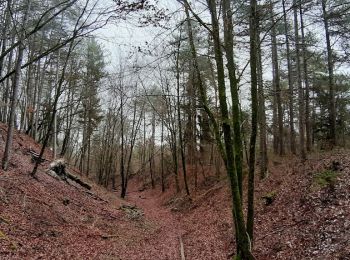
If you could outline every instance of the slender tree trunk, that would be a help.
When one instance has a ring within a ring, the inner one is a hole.
[[[257,56],[257,64],[258,70],[257,68],[258,86],[258,98],[259,108],[258,117],[259,121],[260,139],[259,143],[260,149],[260,178],[262,179],[266,177],[267,173],[268,156],[267,155],[267,139],[266,122],[265,99],[264,87],[263,82],[262,57],[261,52],[261,48],[260,44],[257,48],[258,55]],[[260,43],[259,29],[261,27],[257,26],[257,43]]]
[[[284,149],[283,126],[283,113],[281,99],[281,94],[280,77],[278,59],[277,43],[276,34],[276,30],[274,17],[273,6],[272,2],[270,2],[271,7],[271,11],[270,16],[272,26],[271,30],[272,52],[273,77],[274,93],[276,97],[277,114],[278,136],[278,151],[279,155],[284,155],[285,153]]]
[[[287,64],[288,70],[288,74],[289,96],[289,115],[290,137],[290,149],[292,154],[296,154],[295,134],[294,123],[294,87],[292,71],[291,56],[290,52],[289,33],[288,27],[287,16],[285,6],[285,0],[282,1],[283,7],[283,12],[284,26],[286,45]]]
[[[178,163],[177,146],[177,140],[175,130],[174,130],[169,134],[171,135],[172,143],[173,143],[172,152],[174,167],[174,174],[175,180],[176,190],[179,194],[180,190],[180,187],[178,175]]]
[[[5,18],[5,22],[2,29],[2,44],[1,48],[0,67],[0,78],[2,78],[3,74],[3,65],[4,63],[5,55],[2,55],[5,53],[7,45],[7,38],[8,40],[7,32],[9,29],[11,14],[10,16],[10,11],[12,3],[12,0],[7,0],[7,4]]]
[[[153,189],[155,188],[154,167],[154,156],[155,138],[155,113],[153,110],[152,119],[152,132],[150,145],[149,160],[150,170],[151,184]]]
[[[53,158],[55,161],[57,154],[57,112],[54,117],[53,130]],[[55,78],[56,84],[54,85],[58,85],[59,79],[59,69],[60,53],[60,49],[58,52],[56,68],[56,73]]]
[[[178,174],[178,164],[177,145],[177,136],[175,132],[173,132],[173,141],[175,142],[174,145],[173,152],[175,167],[175,177],[177,190],[180,191],[179,185]],[[176,81],[177,93],[179,90],[180,84],[179,79],[180,81],[179,62],[179,58],[181,41],[178,42],[178,43],[176,55]],[[175,120],[176,120],[176,116],[178,118],[180,114],[180,107],[178,103],[179,102],[177,99],[176,104],[177,102],[176,106],[177,116],[175,114],[174,119]],[[181,152],[181,155],[183,155],[182,152],[183,151],[182,144],[179,143]],[[178,124],[178,129],[180,133],[181,125]],[[173,121],[174,125],[176,124]],[[179,95],[178,93],[178,97],[179,99]],[[185,171],[186,171],[185,167],[184,170]],[[182,137],[182,132],[181,135]],[[179,140],[180,142],[180,137]],[[187,188],[186,191],[187,193]]]
[[[68,150],[69,142],[71,139],[71,131],[73,123],[74,113],[73,109],[74,109],[73,103],[74,95],[72,87],[72,84],[71,79],[68,84],[69,84],[69,90],[67,102],[67,106],[66,123],[66,128],[64,132],[65,132],[60,153],[60,156],[64,156]],[[75,112],[77,111],[78,107],[78,105],[76,105]]]
[[[5,87],[4,104],[5,104],[4,111],[4,122],[8,122],[9,120],[9,115],[10,111],[9,104],[11,100],[10,101],[11,86],[11,82],[13,85],[11,78],[7,78],[6,81]],[[8,71],[12,70],[13,62],[13,58],[15,50],[12,50],[9,54],[9,56],[7,64],[7,69]],[[13,34],[12,38],[12,42],[16,41],[15,40],[15,36]],[[14,81],[14,78],[13,79]]]
[[[142,167],[146,167],[146,153],[147,151],[146,148],[147,150],[146,146],[147,148],[146,141],[146,113],[144,113],[143,116],[143,140],[142,157]],[[144,174],[144,184],[146,184],[146,174]]]
[[[327,63],[328,73],[329,95],[329,110],[330,132],[330,140],[332,145],[336,145],[337,144],[336,135],[336,112],[335,97],[334,74],[334,68],[333,51],[331,46],[330,37],[328,12],[327,14],[326,6],[327,0],[322,0],[322,5],[323,19],[326,39],[327,51]]]
[[[121,134],[121,148],[120,166],[121,186],[121,198],[125,198],[126,194],[126,188],[125,190],[126,184],[125,171],[125,167],[124,158],[125,154],[124,135],[124,117],[123,108],[124,104],[123,97],[124,94],[122,90],[122,86],[118,86],[120,87],[120,114]]]
[[[129,176],[131,168],[131,163],[133,155],[133,151],[135,144],[137,133],[139,129],[141,123],[142,117],[143,112],[144,114],[143,107],[140,115],[140,116],[138,120],[136,118],[137,106],[137,102],[134,103],[133,114],[132,128],[131,132],[129,145],[130,149],[128,158],[126,171],[125,186],[125,192],[127,191]],[[153,160],[154,160],[154,151],[153,153]],[[153,161],[153,165],[154,165],[154,161]],[[153,141],[154,143],[154,138]]]
[[[234,222],[236,229],[238,256],[244,259],[254,259],[250,250],[250,243],[245,224],[242,205],[241,194],[241,184],[239,174],[237,167],[237,162],[242,163],[239,157],[242,148],[239,120],[239,104],[234,97],[238,97],[237,86],[234,81],[234,75],[231,74],[234,72],[233,57],[231,50],[233,50],[232,32],[232,12],[230,4],[230,0],[223,0],[222,8],[225,30],[225,43],[227,58],[229,62],[228,67],[230,74],[231,91],[236,91],[232,95],[233,100],[237,103],[233,103],[233,117],[236,118],[234,122],[234,130],[235,140],[233,141],[232,131],[230,123],[229,113],[226,98],[225,75],[223,60],[223,55],[220,40],[220,32],[216,9],[216,0],[208,0],[208,6],[211,14],[212,30],[218,79],[218,87],[220,107],[220,111],[222,119],[222,127],[224,136],[225,158],[226,167],[230,182],[231,187]],[[234,143],[238,145],[234,148],[241,150],[235,154],[233,147]],[[240,137],[238,141],[236,137]],[[237,126],[237,120],[238,122],[238,129]]]
[[[236,76],[233,48],[233,26],[231,4],[230,0],[223,0],[222,7],[223,20],[224,30],[224,43],[226,55],[227,63],[227,68],[229,77],[229,81],[231,93],[232,105],[232,112],[233,130],[234,138],[233,136],[234,148],[234,161],[236,174],[237,174],[240,196],[241,200],[243,196],[242,187],[243,177],[242,173],[243,155],[243,143],[241,131],[241,121],[240,104],[238,90],[238,80]]]
[[[249,155],[249,164],[248,187],[248,202],[247,225],[247,231],[251,242],[253,241],[254,219],[254,188],[255,166],[255,149],[257,132],[258,120],[258,78],[257,76],[258,50],[260,47],[257,42],[257,34],[259,33],[257,30],[258,25],[257,16],[257,0],[250,0],[250,27],[249,25],[250,33],[250,58],[251,80],[251,97],[252,117],[251,121],[252,129],[250,140]]]
[[[180,95],[180,78],[179,57],[179,51],[177,52],[176,61],[176,78],[177,86],[176,84],[177,90],[177,112],[178,126],[178,130],[179,134],[178,135],[179,139],[180,151],[182,165],[184,182],[185,186],[186,194],[188,195],[190,194],[188,185],[187,181],[186,160],[185,154],[184,150],[185,148],[183,140],[182,124],[181,120],[181,116]],[[178,46],[178,51],[180,47],[181,46]]]
[[[299,35],[298,16],[298,5],[296,0],[293,0],[294,22],[295,39],[296,57],[296,66],[298,90],[298,94],[299,114],[299,139],[300,151],[300,155],[302,159],[306,159],[305,144],[305,140],[304,115],[305,111],[304,106],[304,98],[302,82],[301,77],[300,51]]]
[[[25,49],[24,45],[20,42],[18,53],[16,64],[16,72],[14,77],[12,95],[12,100],[10,110],[10,114],[8,126],[7,136],[5,148],[3,157],[2,162],[2,167],[5,172],[8,168],[9,161],[11,156],[12,149],[13,135],[15,123],[15,117],[19,91],[19,85],[21,70],[21,66],[23,58],[24,49]]]
[[[92,133],[90,131],[88,137],[87,152],[87,156],[86,171],[86,175],[89,176],[90,174],[90,166],[91,150],[91,137]],[[92,127],[90,122],[89,124],[89,129],[93,129],[91,128],[90,127]],[[91,120],[90,118],[89,121]]]
[[[40,105],[42,93],[43,89],[42,84],[44,81],[44,77],[47,64],[47,59],[46,59],[40,72],[40,79],[38,83],[38,87],[36,99],[35,114],[34,125],[34,129],[33,136],[36,142],[37,141],[38,143],[40,133],[39,132],[39,126]],[[40,65],[40,60],[39,63]]]
[[[305,121],[306,143],[306,147],[307,151],[311,151],[312,145],[311,129],[310,114],[310,89],[308,73],[307,58],[307,51],[305,39],[304,24],[302,7],[303,6],[299,5],[300,18],[301,32],[302,45],[303,61],[303,66],[305,89]]]
[[[20,31],[17,59],[15,69],[15,74],[13,83],[12,94],[12,101],[10,111],[10,115],[8,125],[7,137],[6,142],[5,148],[2,161],[2,167],[5,172],[8,168],[9,161],[11,156],[13,137],[15,125],[16,108],[17,106],[19,91],[19,86],[21,70],[24,52],[25,47],[23,41],[25,32],[23,28],[21,32]],[[26,23],[31,4],[28,2],[26,9],[24,17],[23,18],[22,25],[23,27]],[[10,8],[10,2],[7,3],[9,4],[8,8]]]
[[[175,121],[173,115],[175,114],[173,111],[174,105],[172,105],[172,99],[166,95],[165,94],[164,99],[167,113],[167,117],[163,118],[168,120],[167,121],[168,131],[169,146],[172,158],[173,166],[173,172],[175,181],[176,189],[177,192],[180,192],[180,187],[178,177],[178,172],[177,153],[176,132]],[[163,92],[170,93],[169,84],[166,84]]]
[[[83,116],[83,131],[81,151],[81,156],[79,168],[80,171],[83,172],[85,171],[85,163],[86,159],[87,141],[87,121],[87,114],[86,109],[84,109]]]
[[[162,116],[161,123],[161,186],[162,192],[165,192],[165,185],[164,168],[164,119]]]
[[[45,135],[41,150],[39,156],[39,158],[35,164],[35,165],[31,173],[31,177],[35,177],[40,161],[43,155],[49,140],[50,136],[51,129],[57,112],[57,107],[59,99],[62,93],[62,88],[67,67],[69,58],[73,50],[74,46],[74,42],[73,40],[70,44],[65,61],[62,71],[60,79],[58,83],[52,108],[53,109],[52,114],[49,120],[49,123],[46,135]]]

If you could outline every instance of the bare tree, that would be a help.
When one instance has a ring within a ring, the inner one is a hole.
[[[17,59],[15,69],[15,73],[12,90],[12,101],[10,111],[9,123],[5,149],[4,154],[2,161],[2,168],[7,171],[10,158],[12,148],[13,136],[15,121],[15,116],[18,99],[19,87],[20,80],[21,68],[25,46],[24,43],[25,27],[24,27],[27,21],[28,15],[30,11],[30,2],[28,2],[26,8],[21,27],[19,33],[18,31],[19,37],[19,41]],[[7,4],[10,6],[10,3]]]

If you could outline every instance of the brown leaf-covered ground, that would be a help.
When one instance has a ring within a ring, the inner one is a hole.
[[[197,189],[191,184],[191,197],[175,193],[169,176],[170,187],[165,193],[161,193],[160,188],[150,189],[143,189],[143,182],[135,178],[131,180],[127,200],[118,199],[119,193],[109,192],[93,184],[92,194],[72,182],[70,186],[63,181],[59,181],[46,174],[47,163],[40,168],[36,180],[29,175],[33,165],[27,151],[30,147],[38,152],[40,147],[30,138],[22,134],[16,134],[9,172],[0,171],[0,259],[161,259],[180,259],[180,237],[183,242],[186,259],[229,259],[234,253],[234,244],[230,205],[230,194],[225,176],[217,178],[210,175],[210,168],[206,169],[206,178],[201,177]],[[295,158],[274,158],[270,160],[269,175],[267,179],[256,182],[256,197],[254,255],[259,259],[350,259],[350,157],[345,149],[330,152],[311,154],[306,162],[302,162]],[[335,182],[322,188],[315,184],[315,175],[333,167],[336,161],[336,178]],[[2,158],[6,133],[6,126],[0,124],[0,157]],[[266,205],[262,197],[273,193],[275,198],[270,205]],[[52,159],[48,151],[44,158]]]

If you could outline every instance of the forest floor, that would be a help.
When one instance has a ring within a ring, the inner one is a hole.
[[[78,185],[58,180],[46,174],[49,162],[45,162],[39,169],[36,180],[29,175],[33,165],[27,149],[32,149],[38,152],[40,148],[32,139],[23,134],[16,133],[14,143],[14,149],[9,170],[5,172],[0,169],[0,259],[121,259],[126,260],[181,259],[181,243],[186,259],[230,259],[234,253],[235,245],[233,238],[229,189],[225,175],[214,177],[207,168],[205,176],[201,178],[196,189],[191,184],[191,196],[176,194],[170,180],[170,186],[163,194],[158,186],[154,189],[144,187],[143,182],[137,178],[131,179],[126,201],[118,198],[119,193],[107,191],[92,183],[92,190],[88,191]],[[350,153],[346,150],[335,150],[331,152],[309,154],[308,160],[303,162],[296,158],[288,157],[270,159],[269,176],[263,180],[256,180],[256,193],[254,255],[259,259],[350,259]],[[2,157],[5,144],[6,126],[0,124],[0,159]],[[48,151],[44,157],[50,161],[52,157]],[[71,173],[79,175],[74,169],[70,168]],[[266,205],[267,200],[272,203]]]

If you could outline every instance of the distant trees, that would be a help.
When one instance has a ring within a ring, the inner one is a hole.
[[[100,81],[104,75],[103,54],[101,48],[95,40],[82,40],[93,32],[105,25],[107,21],[116,20],[135,13],[142,13],[145,19],[151,12],[155,12],[154,21],[162,19],[162,12],[155,9],[151,9],[152,5],[143,1],[110,3],[101,5],[99,1],[53,0],[44,1],[10,0],[1,2],[0,9],[0,18],[5,22],[1,25],[0,82],[2,86],[0,93],[1,100],[0,113],[1,121],[9,123],[8,138],[2,165],[3,169],[7,169],[12,147],[11,142],[14,128],[21,130],[32,136],[38,141],[43,143],[42,156],[47,145],[52,143],[55,155],[63,132],[64,136],[60,154],[70,157],[74,156],[81,139],[83,144],[80,150],[80,168],[88,174],[90,169],[91,142],[92,134],[101,119],[99,107],[99,95]],[[81,133],[73,129],[79,126],[79,121],[83,129]],[[37,168],[34,167],[33,177]]]
[[[334,73],[335,63],[337,62],[336,58],[336,54],[334,52],[334,46],[331,41],[332,35],[343,39],[341,40],[348,39],[349,35],[349,30],[344,28],[349,28],[349,21],[344,17],[349,17],[349,3],[342,1],[333,1],[321,0],[322,14],[322,18],[324,26],[326,45],[327,67],[328,75],[329,97],[329,137],[333,146],[337,144],[337,138],[336,123],[337,119],[336,108],[336,94],[334,78],[335,77]]]
[[[96,40],[92,38],[86,44],[86,49],[84,55],[84,69],[82,77],[81,96],[80,94],[82,107],[79,113],[80,120],[79,121],[83,129],[82,136],[82,143],[81,147],[79,168],[81,172],[85,172],[89,176],[90,167],[91,145],[91,138],[94,131],[96,129],[102,118],[100,105],[100,98],[97,96],[100,89],[100,82],[105,73],[104,71],[105,67],[103,53],[101,47],[97,44]]]
[[[21,92],[20,87],[20,80],[22,65],[24,59],[25,41],[30,41],[30,36],[37,32],[41,28],[48,24],[62,12],[68,8],[67,3],[53,6],[50,11],[57,9],[55,14],[48,12],[41,15],[38,20],[29,20],[28,13],[35,7],[34,3],[28,1],[18,2],[7,1],[7,6],[3,13],[6,21],[3,31],[2,52],[0,58],[1,62],[1,75],[5,75],[1,78],[2,85],[6,78],[7,79],[5,89],[2,96],[3,103],[2,120],[9,122],[9,126],[4,156],[2,166],[4,170],[7,170],[12,146],[12,137],[14,126],[17,120],[15,116],[17,110],[18,100],[18,94]],[[15,20],[9,20],[9,16],[13,15],[14,10],[15,11],[22,15],[22,23]],[[18,46],[17,60],[13,69],[12,66],[13,52]],[[28,111],[30,106],[25,106],[23,110],[22,119],[24,119],[26,115],[34,111]],[[7,75],[3,73],[4,68],[3,64],[8,56],[8,60]],[[14,77],[12,81],[12,90],[11,92],[9,76],[14,74]],[[11,44],[7,46],[7,40],[9,36],[13,38]],[[27,82],[29,85],[31,75],[27,73]],[[23,66],[28,66],[32,63],[30,62]],[[22,120],[21,129],[25,121]],[[15,33],[10,36],[11,30]],[[12,98],[9,97],[9,93],[12,93]],[[33,56],[31,52],[29,58]],[[12,103],[9,105],[9,100]],[[11,108],[8,110],[8,106]]]

